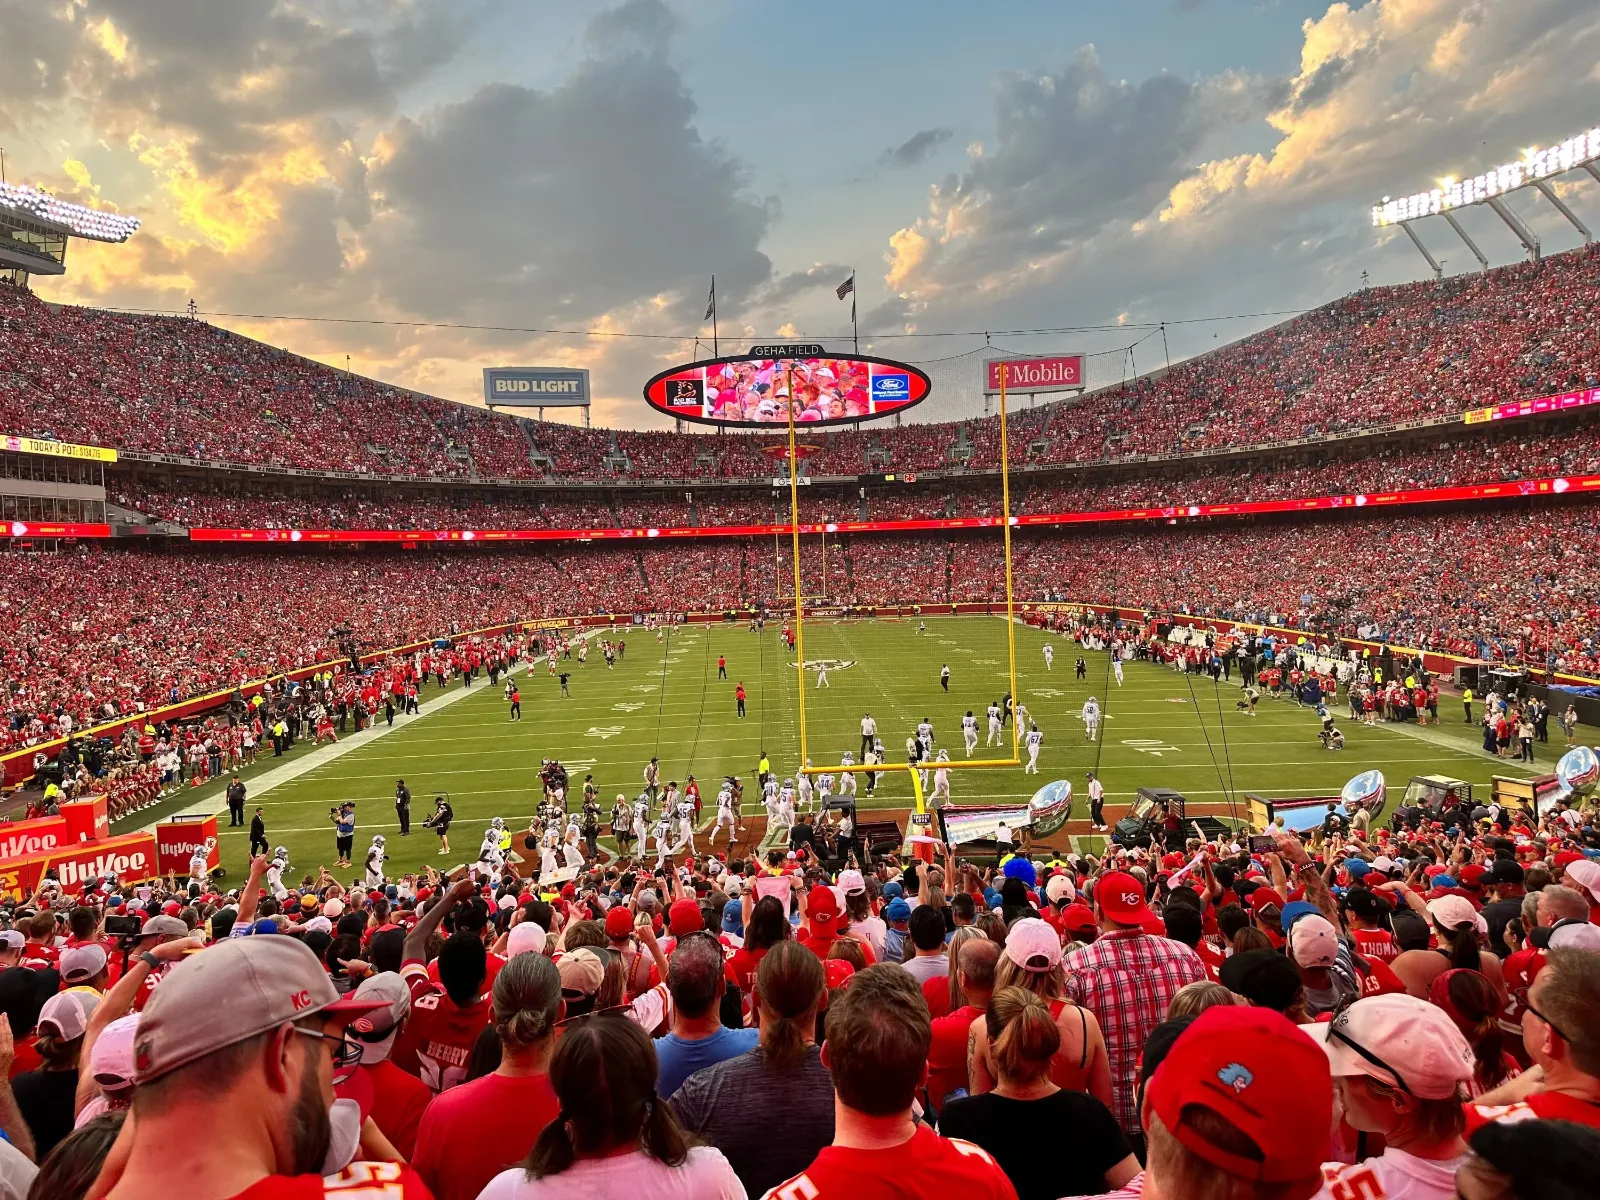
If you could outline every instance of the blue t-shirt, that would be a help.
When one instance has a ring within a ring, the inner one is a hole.
[[[723,1026],[710,1037],[696,1040],[685,1040],[671,1034],[654,1039],[658,1060],[657,1094],[663,1099],[669,1099],[688,1077],[701,1069],[735,1057],[757,1047],[760,1031],[753,1028],[736,1030]]]

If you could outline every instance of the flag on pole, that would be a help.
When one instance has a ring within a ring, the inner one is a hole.
[[[708,301],[703,320],[709,320],[713,318],[715,311],[715,291],[714,278],[713,276],[708,297]]]
[[[852,294],[855,290],[855,277],[853,272],[852,275],[837,287],[836,292],[837,298],[842,301],[847,295]]]

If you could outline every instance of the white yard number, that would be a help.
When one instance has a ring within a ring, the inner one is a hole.
[[[1159,756],[1169,753],[1176,753],[1180,752],[1177,747],[1156,739],[1123,739],[1123,744],[1143,753]]]

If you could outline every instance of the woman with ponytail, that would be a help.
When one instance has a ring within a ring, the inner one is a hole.
[[[1471,903],[1462,896],[1448,894],[1426,901],[1401,885],[1393,884],[1387,886],[1428,922],[1433,936],[1433,948],[1405,950],[1393,961],[1392,968],[1411,996],[1426,1000],[1437,977],[1450,970],[1470,970],[1482,974],[1492,987],[1502,1006],[1508,1001],[1500,962],[1496,955],[1481,947],[1487,936],[1487,923]]]
[[[1429,1000],[1447,1013],[1471,1046],[1476,1062],[1474,1078],[1466,1084],[1469,1099],[1479,1096],[1520,1073],[1520,1068],[1505,1048],[1504,1035],[1499,1022],[1501,1007],[1493,988],[1480,972],[1463,969],[1451,969],[1438,976],[1430,987]]]
[[[1051,1079],[1051,1062],[1061,1046],[1061,1033],[1045,999],[1029,988],[1012,985],[995,990],[983,1019],[989,1042],[988,1057],[999,1075],[995,1088],[985,1094],[949,1100],[939,1118],[941,1134],[974,1143],[990,1153],[1008,1175],[1021,1200],[1054,1200],[1058,1196],[1096,1194],[1122,1187],[1139,1172],[1138,1162],[1115,1118],[1102,1102],[1083,1093],[1061,1089]]]
[[[492,992],[493,1031],[499,1042],[500,1060],[495,1071],[442,1092],[431,1101],[418,1126],[413,1164],[438,1200],[474,1200],[495,1175],[523,1159],[560,1108],[547,1073],[557,1025],[564,1013],[559,973],[550,959],[541,954],[525,953],[510,958],[495,979]]]
[[[749,1195],[758,1196],[804,1170],[835,1137],[834,1082],[816,1044],[817,1014],[826,1002],[829,967],[802,943],[791,940],[775,943],[764,956],[757,974],[760,1040],[758,1048],[694,1073],[672,1097],[672,1109],[687,1131],[724,1154]],[[835,941],[835,952],[847,942]]]
[[[496,1175],[481,1192],[478,1200],[584,1200],[599,1196],[630,1200],[746,1200],[746,1192],[718,1149],[690,1146],[668,1103],[658,1100],[655,1088],[659,1064],[650,1038],[635,1022],[617,1013],[601,1012],[566,1026],[549,1064],[549,1079],[561,1107],[553,1120],[542,1129],[523,1165]]]

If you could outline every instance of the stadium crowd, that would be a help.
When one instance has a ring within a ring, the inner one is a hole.
[[[48,305],[10,285],[0,291],[0,419],[9,431],[224,462],[446,478],[749,479],[773,474],[757,438],[591,429],[499,415],[376,383],[192,320]],[[1600,379],[1600,350],[1594,330],[1597,259],[1590,249],[1478,274],[1362,291],[1166,371],[1079,398],[1019,411],[1011,439],[1013,462],[1088,462],[1135,454],[1173,454],[1339,432],[1595,385]],[[998,462],[998,417],[963,422],[817,433],[815,474],[932,470],[953,466],[961,449],[970,469],[992,469]]]
[[[1012,481],[1012,509],[1019,514],[1093,511],[1116,508],[1292,499],[1582,475],[1600,472],[1600,439],[1591,423],[1561,432],[1493,429],[1420,443],[1334,448],[1318,453],[1170,466],[1163,470],[1046,478],[1020,476]],[[340,488],[295,495],[262,483],[241,487],[196,483],[167,488],[138,476],[115,474],[108,479],[108,495],[115,503],[179,525],[230,528],[434,529],[495,528],[678,527],[788,523],[789,503],[782,489],[704,489],[697,493],[620,488],[588,496],[559,491],[502,495],[465,491],[440,495]],[[995,476],[979,476],[929,485],[880,485],[868,488],[864,503],[856,486],[814,485],[801,489],[800,512],[802,522],[870,520],[885,521],[1000,515],[1002,496]]]
[[[365,650],[377,650],[522,619],[601,613],[742,609],[793,595],[788,543],[753,538],[673,543],[466,547],[439,552],[86,547],[57,554],[12,551],[4,558],[9,586],[0,603],[0,667],[7,682],[9,729],[0,730],[0,748],[32,744],[64,714],[78,727],[340,657],[332,631],[348,627]],[[1586,675],[1600,675],[1600,593],[1592,570],[1600,523],[1592,505],[1578,502],[1480,513],[1334,516],[1316,520],[1016,531],[1013,584],[1018,600],[1068,600],[1276,625]],[[801,548],[805,595],[856,605],[1004,601],[1003,560],[996,531],[979,534],[834,537],[826,549],[813,537]]]
[[[523,862],[518,838],[496,820],[475,863],[391,878],[381,835],[359,869],[295,870],[283,849],[254,857],[241,887],[228,891],[197,851],[188,880],[91,878],[0,904],[0,1194],[11,1200],[368,1196],[410,1200],[814,1198],[956,1195],[1011,1200],[1233,1197],[1242,1200],[1568,1200],[1588,1193],[1600,1145],[1600,847],[1587,800],[1575,795],[1541,816],[1495,806],[1472,811],[1448,794],[1369,830],[1334,808],[1306,840],[1280,830],[1250,847],[1158,824],[1149,840],[1094,856],[1000,846],[979,865],[933,839],[913,853],[829,856],[803,837],[753,858],[659,852],[656,864],[572,841],[571,867]],[[551,820],[597,825],[600,805],[586,796],[581,817],[546,783]]]

